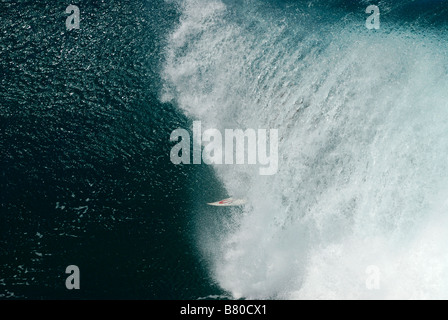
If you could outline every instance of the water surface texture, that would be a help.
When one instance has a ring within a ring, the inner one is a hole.
[[[448,1],[364,1],[182,0],[80,1],[80,30],[66,30],[65,1],[0,1],[0,241],[0,299],[198,299],[202,298],[293,299],[448,299],[448,200]],[[174,165],[170,160],[170,134],[176,127],[191,130],[193,121],[201,121],[203,129],[271,128],[279,131],[279,163],[276,175],[260,176],[257,165]],[[245,196],[249,205],[236,208],[214,208],[205,204],[232,195]],[[65,289],[65,267],[77,264],[81,274],[81,290]],[[366,29],[367,7],[373,3],[380,9],[380,29]]]

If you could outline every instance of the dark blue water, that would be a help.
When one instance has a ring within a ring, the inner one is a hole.
[[[214,179],[208,167],[175,167],[169,160],[169,135],[176,127],[188,127],[189,120],[172,105],[160,103],[156,97],[159,86],[157,73],[162,57],[163,39],[178,17],[175,6],[159,1],[80,1],[81,29],[66,31],[65,9],[69,3],[49,1],[2,1],[0,5],[1,24],[0,61],[1,79],[0,98],[1,147],[0,216],[0,297],[41,299],[58,298],[180,299],[201,297],[219,292],[212,283],[191,239],[191,206],[195,200],[190,195],[190,190],[201,186],[203,195],[209,192]],[[81,290],[68,291],[65,287],[65,268],[70,264],[78,265],[81,275]]]
[[[227,100],[244,101],[258,110],[270,104],[290,108],[272,88],[280,88],[279,82],[311,90],[296,99],[312,107],[304,113],[323,107],[307,96],[318,96],[321,83],[309,75],[313,72],[330,78],[331,71],[318,69],[332,58],[326,55],[335,47],[343,50],[364,37],[348,31],[356,20],[362,29],[366,16],[364,11],[370,1],[339,0],[291,1],[217,1],[226,8],[223,20],[201,19],[209,14],[208,9],[194,1],[137,0],[79,1],[81,22],[79,30],[67,30],[65,8],[72,3],[61,1],[0,1],[0,299],[196,299],[206,297],[314,297],[312,289],[301,295],[296,293],[319,284],[316,276],[308,282],[305,276],[316,270],[333,270],[330,264],[318,267],[306,260],[299,269],[292,264],[293,249],[299,249],[292,217],[315,210],[311,202],[333,176],[353,169],[348,160],[337,160],[347,166],[330,172],[325,149],[338,153],[338,146],[322,147],[321,157],[315,157],[313,150],[301,149],[296,158],[313,162],[310,176],[292,174],[305,162],[285,163],[279,172],[290,178],[250,183],[248,191],[266,185],[268,189],[253,193],[263,200],[276,195],[284,201],[271,213],[288,215],[271,238],[280,240],[272,244],[264,238],[272,228],[271,214],[256,210],[245,213],[256,222],[246,229],[243,218],[233,239],[243,238],[234,246],[248,254],[239,260],[221,259],[221,242],[228,234],[218,236],[229,210],[209,212],[205,203],[227,196],[228,190],[213,168],[205,165],[175,166],[170,161],[170,133],[177,128],[189,128],[204,106],[185,103],[201,96],[212,102],[216,88],[232,89],[221,100],[225,112]],[[374,61],[391,56],[399,62],[397,68],[380,75],[383,86],[376,84],[375,90],[384,93],[397,84],[396,97],[404,97],[400,81],[389,81],[392,77],[409,76],[410,72],[391,44],[395,35],[404,49],[416,35],[420,49],[445,67],[446,52],[430,45],[447,38],[448,1],[420,0],[416,1],[378,1],[382,16],[381,32],[387,40]],[[355,79],[352,83],[343,81],[327,95],[337,101],[354,101],[361,106],[363,94],[346,89],[357,81],[362,86],[355,68],[346,68],[345,79]],[[330,140],[358,141],[350,129],[356,121],[342,120],[329,129],[321,126],[320,133],[331,131]],[[240,110],[228,112],[226,120],[234,118],[242,123],[254,119],[277,119],[284,116],[277,111],[247,114]],[[66,290],[65,267],[77,264],[81,274],[81,290]],[[173,34],[185,25],[191,36],[182,47],[174,47],[175,59],[167,62]],[[184,78],[166,77],[166,72],[177,75],[175,60],[194,71]],[[283,120],[282,142],[299,133],[290,130],[301,125]],[[275,73],[293,58],[298,48],[297,69],[291,68],[291,74]],[[343,208],[356,208],[363,199],[349,194]],[[226,27],[237,29],[235,38],[212,42],[230,30]],[[445,79],[428,77],[432,88],[444,87]],[[241,72],[230,75],[226,71],[235,66],[235,61],[243,62]],[[365,207],[375,208],[388,200],[379,196]],[[193,23],[205,21],[216,29],[202,30]],[[266,26],[287,26],[274,36]],[[212,49],[195,45],[203,39],[210,41]],[[266,276],[273,270],[281,275],[278,282]],[[296,283],[297,287],[278,288],[275,283]],[[435,107],[442,105],[442,94],[434,94]],[[161,99],[166,88],[171,89],[172,99]],[[425,32],[431,35],[432,43],[420,39]],[[224,49],[235,43],[239,45],[230,53]],[[380,131],[397,123],[393,121],[382,126]],[[303,19],[307,19],[308,29],[303,33]],[[297,92],[291,89],[285,96],[292,96]],[[262,253],[252,251],[253,247],[262,248]],[[340,180],[355,181],[351,175]],[[247,234],[255,240],[246,244]],[[185,11],[185,2],[194,8]],[[435,132],[428,140],[437,141]],[[386,100],[383,105],[399,104]],[[402,53],[412,57],[412,50]],[[253,269],[261,272],[248,275]],[[401,190],[396,184],[390,189]]]

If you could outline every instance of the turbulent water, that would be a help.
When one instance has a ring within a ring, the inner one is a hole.
[[[161,74],[163,81],[162,100],[176,103],[190,118],[202,121],[203,126],[223,130],[229,128],[275,128],[279,130],[279,170],[275,176],[260,176],[255,165],[214,165],[215,172],[229,194],[245,195],[251,204],[223,216],[214,209],[202,209],[197,214],[195,239],[213,277],[221,287],[233,297],[294,299],[335,298],[361,299],[368,298],[393,299],[448,298],[448,253],[446,249],[448,224],[448,161],[448,13],[446,1],[379,1],[380,29],[366,29],[368,1],[264,1],[187,0],[178,3],[181,18],[168,38],[165,53],[166,58]],[[373,269],[377,282],[374,288],[368,285]]]
[[[66,30],[66,3],[59,1],[0,1],[0,299],[201,299],[205,298],[288,299],[349,299],[448,298],[448,215],[448,5],[447,1],[377,1],[380,12],[379,29],[366,28],[368,1],[329,0],[288,1],[258,0],[186,0],[80,1],[80,30]],[[170,133],[177,128],[191,129],[193,120],[201,121],[203,129],[277,129],[279,134],[278,173],[262,177],[257,165],[174,165],[170,160]],[[246,207],[216,209],[205,204],[231,195],[248,199]],[[66,266],[78,265],[81,276],[80,290],[66,290]]]

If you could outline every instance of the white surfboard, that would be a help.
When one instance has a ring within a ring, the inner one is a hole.
[[[245,204],[246,204],[247,201],[244,199],[240,199],[228,198],[217,202],[209,203],[207,205],[224,207],[231,206],[241,206]]]

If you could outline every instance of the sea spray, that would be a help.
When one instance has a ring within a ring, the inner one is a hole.
[[[165,65],[161,74],[165,82],[162,100],[173,101],[190,117],[219,130],[230,128],[280,128],[278,174],[271,176],[261,176],[247,166],[215,166],[216,173],[230,194],[244,192],[251,205],[240,211],[232,211],[214,224],[208,219],[198,219],[197,246],[209,263],[210,272],[221,287],[237,298],[380,298],[448,298],[448,252],[444,249],[448,224],[446,217],[448,182],[448,135],[448,57],[446,37],[436,28],[415,27],[407,29],[395,16],[392,23],[384,14],[391,11],[392,5],[382,12],[381,29],[368,30],[365,26],[365,7],[357,14],[326,7],[318,1],[309,6],[301,5],[277,6],[258,1],[231,2],[191,0],[183,3],[181,21],[168,40]],[[208,208],[201,216],[217,214]]]

